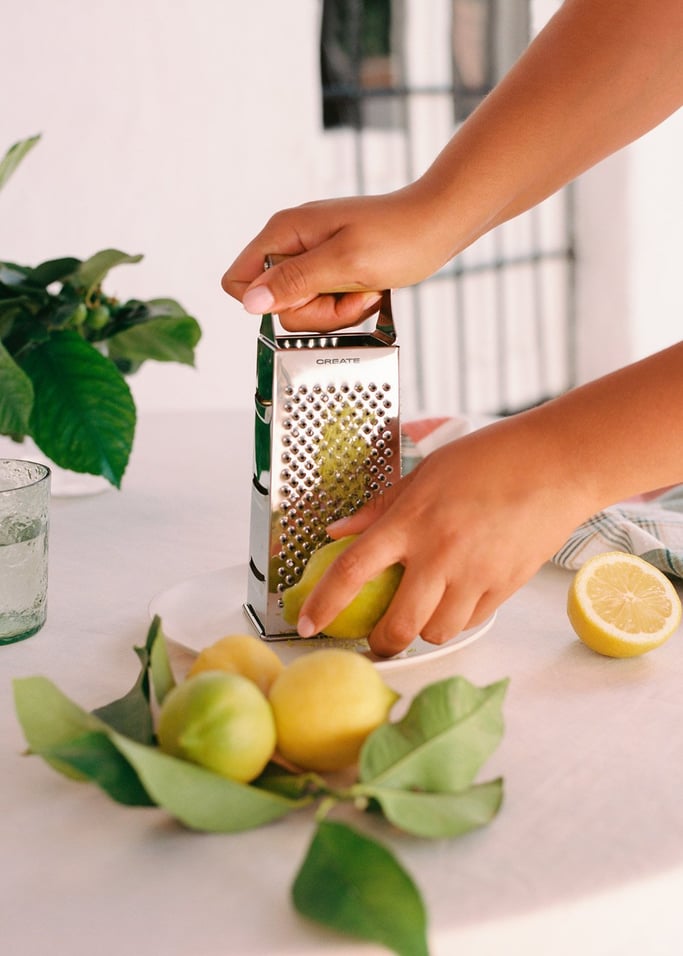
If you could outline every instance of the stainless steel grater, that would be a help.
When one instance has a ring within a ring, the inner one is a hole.
[[[389,291],[385,291],[378,315],[360,326],[330,334],[301,335],[285,332],[274,315],[263,315],[257,344],[254,443],[248,582],[245,612],[260,636],[266,640],[293,639],[297,632],[282,619],[282,592],[298,580],[311,553],[328,539],[325,529],[330,522],[351,513],[372,496],[391,486],[400,477],[399,359]]]

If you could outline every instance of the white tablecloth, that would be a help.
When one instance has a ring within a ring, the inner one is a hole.
[[[167,956],[282,956],[377,954],[385,950],[353,942],[302,920],[290,905],[289,889],[313,830],[308,810],[267,827],[237,835],[205,835],[182,830],[161,809],[128,809],[109,800],[96,786],[67,781],[36,757],[23,757],[24,740],[14,714],[10,686],[13,677],[43,674],[86,708],[97,707],[128,689],[138,671],[132,646],[145,640],[149,599],[188,576],[247,561],[252,417],[239,412],[152,415],[142,419],[122,492],[52,501],[48,624],[36,637],[0,649],[0,777],[2,781],[0,921],[1,952],[18,956],[114,956],[142,953]],[[429,911],[432,956],[523,954],[527,956],[613,956],[681,954],[683,917],[683,632],[641,660],[613,661],[592,654],[574,639],[564,609],[571,573],[548,565],[500,610],[495,626],[480,640],[448,657],[392,672],[389,682],[408,697],[429,681],[458,672],[479,685],[510,676],[504,741],[479,778],[505,777],[505,804],[492,825],[461,839],[432,842],[406,837],[377,824],[376,835],[394,849],[421,889]]]

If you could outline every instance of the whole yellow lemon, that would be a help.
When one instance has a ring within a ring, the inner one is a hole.
[[[272,648],[266,645],[260,638],[246,634],[233,634],[223,637],[201,651],[188,671],[188,677],[207,671],[214,670],[240,674],[251,680],[267,695],[273,681],[283,668],[284,664]]]
[[[355,651],[331,648],[311,650],[288,665],[274,681],[269,696],[275,719],[278,752],[286,759],[301,768],[322,772],[340,770],[355,763],[365,740],[369,734],[388,719],[389,712],[400,696],[384,683],[377,669],[368,658]]]

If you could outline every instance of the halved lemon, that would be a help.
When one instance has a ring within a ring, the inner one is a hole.
[[[622,552],[609,552],[597,555],[587,561],[575,575],[568,594],[567,611],[570,622],[579,639],[596,652],[607,656],[623,658],[641,655],[663,644],[677,629],[681,620],[681,601],[672,583],[663,573],[638,556]]]

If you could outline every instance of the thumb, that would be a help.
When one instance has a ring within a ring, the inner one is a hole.
[[[322,294],[356,292],[372,292],[361,283],[341,274],[339,264],[340,258],[336,253],[334,237],[305,252],[294,255],[273,255],[274,264],[251,284],[243,295],[242,303],[246,311],[257,314],[269,311],[279,313],[300,308]]]

